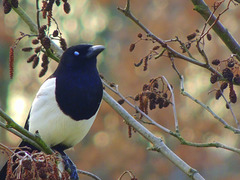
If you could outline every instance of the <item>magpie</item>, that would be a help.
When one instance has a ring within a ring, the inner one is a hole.
[[[85,136],[91,127],[96,117],[102,100],[103,90],[103,86],[96,66],[97,60],[96,56],[104,50],[104,46],[100,45],[93,45],[83,44],[69,47],[63,54],[56,70],[42,85],[37,93],[32,105],[24,128],[28,130],[32,133],[38,132],[43,141],[53,149],[56,150],[65,156],[64,150],[72,147],[81,141]],[[0,179],[5,179],[6,173],[6,166],[0,171]],[[19,145],[20,147],[29,146],[33,149],[37,149],[24,141]],[[69,159],[68,163],[73,166],[72,162]]]

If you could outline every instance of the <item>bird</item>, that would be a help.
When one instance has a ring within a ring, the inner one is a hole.
[[[74,146],[84,138],[90,129],[94,121],[99,110],[103,94],[103,87],[100,76],[97,69],[97,57],[106,47],[99,45],[80,44],[69,48],[63,53],[57,68],[53,74],[44,81],[34,99],[26,122],[24,128],[33,133],[38,133],[45,143],[64,156],[67,162],[71,166],[75,166],[63,151]],[[19,147],[28,146],[34,149],[38,149],[24,141],[22,141],[19,146]],[[6,173],[6,166],[1,170],[0,175],[1,179],[5,179]]]

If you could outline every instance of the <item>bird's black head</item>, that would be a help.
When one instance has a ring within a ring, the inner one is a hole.
[[[61,66],[63,66],[71,68],[77,68],[87,66],[91,64],[96,64],[96,56],[104,50],[104,46],[100,45],[94,45],[82,44],[80,45],[73,46],[69,48],[63,53],[60,63]]]

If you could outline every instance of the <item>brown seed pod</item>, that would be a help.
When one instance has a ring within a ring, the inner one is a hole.
[[[129,124],[128,127],[128,135],[130,139],[132,136],[132,128]]]
[[[156,50],[160,48],[160,46],[155,46],[154,45],[153,50]]]
[[[42,59],[43,63],[48,64],[49,62],[48,57],[45,53],[42,55]]]
[[[234,67],[235,63],[234,61],[229,61],[227,65],[229,68],[230,68]]]
[[[44,33],[47,28],[47,27],[48,26],[44,25],[39,28],[39,32]]]
[[[47,11],[46,12],[47,2],[46,1],[42,1],[42,15],[43,19],[46,19]]]
[[[11,11],[12,7],[8,0],[3,0],[4,14],[7,14]]]
[[[220,87],[221,91],[225,91],[223,90],[226,89],[228,85],[228,83],[227,82],[223,82]]]
[[[34,56],[32,67],[34,70],[36,68],[39,62],[39,57],[37,55],[35,58]]]
[[[167,93],[163,93],[162,96],[163,98],[167,98],[168,96],[168,94]]]
[[[217,82],[219,76],[217,75],[219,74],[211,74],[210,82],[213,84]]]
[[[148,113],[148,98],[145,96],[143,99],[143,113],[144,111],[147,115]]]
[[[165,100],[163,103],[163,107],[168,107],[170,103],[168,102],[170,101]]]
[[[231,82],[233,78],[234,75],[233,74],[232,70],[228,69],[230,68],[226,68],[224,69],[223,69],[222,73],[223,77],[227,79],[227,80]]]
[[[33,51],[31,50],[34,48],[30,47],[29,47],[22,48],[22,51],[27,52]]]
[[[150,99],[153,99],[155,102],[156,96],[156,94],[152,92],[148,95],[149,100]]]
[[[123,99],[121,99],[117,101],[120,105],[121,105],[126,101]]]
[[[45,36],[45,31],[44,33],[40,33],[39,31],[39,34],[37,38],[39,39],[43,39]]]
[[[138,33],[137,37],[138,35],[138,38],[142,38],[142,33]]]
[[[35,53],[39,53],[41,50],[41,46],[37,47],[36,47],[34,51]]]
[[[138,67],[143,63],[143,59],[142,59],[138,62],[140,63],[134,63],[135,68],[136,67]]]
[[[142,92],[140,95],[139,93],[139,101],[140,105],[139,103],[139,109],[143,111],[144,109],[143,96]],[[140,117],[141,118],[144,116],[141,114]]]
[[[216,59],[212,61],[213,66],[214,65],[216,65],[220,64],[220,60],[218,59]]]
[[[37,55],[38,54],[34,54],[28,58],[27,63],[28,63],[32,62]]]
[[[235,91],[233,90],[234,91],[230,91],[229,96],[229,98],[232,103],[236,103],[237,101],[237,97]]]
[[[227,102],[226,104],[226,108],[229,109],[229,106]]]
[[[144,64],[143,71],[146,71],[148,67],[148,63],[149,57],[147,55],[144,60]]]
[[[221,96],[222,94],[220,90],[217,90],[215,96],[216,99],[218,100]]]
[[[109,87],[115,87],[116,86],[115,83],[111,82],[109,85],[111,86]]]
[[[43,77],[46,73],[48,69],[48,66],[44,66],[44,68],[40,71],[39,76],[39,77]]]
[[[156,104],[154,99],[151,99],[149,105],[149,109],[152,110],[156,108]]]
[[[157,88],[159,88],[159,85],[157,81],[156,80],[153,84],[153,88],[159,89]]]
[[[44,39],[43,37],[42,44],[45,49],[49,49],[51,44],[50,39],[47,37],[45,37]]]
[[[58,34],[58,30],[54,30],[53,35],[53,37],[57,37],[59,33]]]
[[[52,15],[52,11],[49,11],[47,17],[48,23],[47,24],[49,28],[51,25]]]
[[[159,109],[162,109],[164,107],[163,104],[165,101],[164,100],[162,101],[158,104]]]
[[[14,48],[12,47],[10,47],[9,56],[9,70],[10,78],[12,79],[13,78],[14,68]]]
[[[193,33],[187,36],[188,41],[189,41],[195,38],[196,37],[196,33]]]
[[[136,101],[140,100],[139,99],[139,94],[137,94],[134,99]]]
[[[233,78],[233,82],[237,84],[238,86],[240,83],[240,76],[238,74]]]
[[[135,44],[131,44],[129,50],[131,52],[134,50],[135,46]]]
[[[45,10],[49,12],[50,11],[52,11],[53,4],[50,2],[48,3],[47,4]]]
[[[33,44],[35,45],[39,43],[39,40],[37,39],[33,39],[32,41],[32,45]]]
[[[65,13],[68,14],[70,11],[70,4],[68,2],[64,2],[63,8]]]
[[[144,84],[142,90],[143,88],[143,92],[144,91],[148,90],[149,86],[150,85]]]
[[[210,42],[212,38],[211,34],[208,33],[207,36],[207,38]]]
[[[60,39],[60,44],[61,48],[65,51],[67,49],[67,45],[65,39],[61,38]]]

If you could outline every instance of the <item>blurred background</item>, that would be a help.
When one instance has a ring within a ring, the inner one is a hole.
[[[69,46],[81,43],[102,44],[107,48],[98,58],[98,69],[108,81],[118,84],[120,92],[125,96],[134,95],[141,91],[143,84],[148,82],[151,78],[164,75],[173,86],[175,94],[177,110],[181,134],[187,140],[194,142],[208,142],[217,141],[227,145],[239,148],[239,136],[228,130],[208,113],[195,103],[187,98],[180,95],[179,80],[171,66],[169,59],[165,57],[149,61],[148,71],[144,71],[142,66],[137,68],[133,65],[147,55],[155,44],[143,41],[139,42],[133,52],[129,52],[129,45],[138,40],[137,33],[144,33],[133,23],[117,10],[117,7],[125,7],[125,0],[117,0],[113,1],[107,0],[82,0],[80,1],[69,1],[71,5],[71,12],[67,15],[63,12],[63,8],[54,8],[53,14]],[[93,173],[104,179],[116,179],[126,170],[131,170],[139,180],[148,179],[154,180],[183,179],[189,178],[162,155],[158,153],[145,150],[151,145],[137,133],[133,133],[132,139],[128,137],[128,128],[121,117],[107,104],[103,102],[95,123],[83,141],[67,152],[79,168]],[[31,39],[25,38],[19,43],[15,51],[14,78],[10,81],[8,62],[9,48],[20,35],[20,32],[30,33],[29,29],[14,12],[3,16],[3,10],[1,5],[0,22],[0,106],[16,121],[23,126],[35,95],[43,81],[55,70],[57,63],[52,60],[48,71],[44,78],[39,78],[40,66],[33,70],[30,64],[25,63],[31,53],[25,53],[20,50],[24,47],[31,46]],[[184,42],[188,41],[186,37],[197,29],[202,30],[205,20],[194,10],[190,0],[146,0],[136,1],[132,0],[131,5],[131,10],[138,19],[156,35],[165,40],[171,39],[177,36]],[[198,170],[206,179],[231,180],[240,178],[240,159],[238,154],[223,149],[190,147],[181,145],[179,141],[158,129],[152,126],[146,126],[157,136],[163,138],[167,146],[192,167]],[[210,82],[210,72],[182,60],[176,59],[175,63],[185,78],[185,90],[193,96],[212,108],[212,110],[230,124],[236,127],[230,111],[225,108],[225,103],[222,98],[216,102],[214,93],[207,93],[215,88]],[[217,59],[227,59],[231,53],[211,30],[212,40],[206,42],[205,50],[210,60]],[[239,19],[240,15],[239,6],[232,6],[220,19],[237,40],[240,41],[239,33],[240,29]],[[174,121],[171,107],[153,110],[148,114],[158,123],[174,131]],[[0,142],[13,147],[18,145],[20,139],[0,128]],[[35,1],[20,0],[20,4],[32,18],[36,19]],[[238,101],[233,107],[234,112],[239,120],[240,114]],[[201,59],[194,47],[190,49],[195,57]],[[132,115],[136,112],[124,104],[124,106]],[[172,43],[171,46],[182,52],[178,44]],[[207,0],[208,5],[213,6],[213,1]],[[236,92],[239,96],[239,88],[235,86]],[[118,100],[119,98],[109,91],[107,91]],[[91,179],[84,176],[80,176],[80,179]],[[128,176],[124,176],[123,180],[131,178]],[[53,22],[53,31],[55,26]]]

